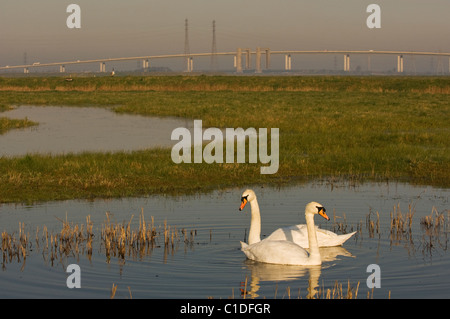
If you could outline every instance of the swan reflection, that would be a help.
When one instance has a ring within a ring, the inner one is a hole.
[[[290,281],[304,277],[309,276],[308,280],[307,297],[308,299],[313,298],[317,294],[319,285],[319,279],[321,274],[322,268],[327,268],[329,265],[302,266],[288,265],[272,264],[259,262],[248,259],[244,262],[244,267],[251,271],[245,287],[245,283],[241,291],[246,297],[255,298],[259,298],[260,282],[271,282]],[[351,253],[341,246],[335,247],[325,247],[319,248],[322,260],[322,262],[331,262],[339,259],[337,256],[354,257]]]

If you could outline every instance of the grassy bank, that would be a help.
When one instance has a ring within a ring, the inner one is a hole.
[[[150,91],[178,92],[193,91],[213,92],[222,91],[245,92],[272,92],[276,91],[293,92],[366,92],[381,93],[386,92],[397,93],[401,92],[412,93],[450,94],[450,80],[445,77],[397,77],[393,76],[363,77],[316,76],[211,76],[199,75],[201,76],[133,76],[115,77],[105,76],[95,77],[91,76],[70,78],[71,82],[64,77],[24,77],[0,78],[0,91],[31,92],[44,92],[48,91],[65,92],[75,91],[80,92],[97,92]]]
[[[10,130],[13,129],[23,128],[31,126],[38,125],[38,123],[28,120],[27,118],[23,119],[10,119],[7,117],[1,117],[0,115],[0,135],[5,133]],[[0,113],[10,109],[11,108],[6,105],[2,104],[0,104]]]
[[[36,123],[25,118],[26,119],[10,119],[6,117],[0,117],[0,135],[3,134],[12,129],[23,128],[36,125],[38,124]]]
[[[60,77],[38,78],[0,78],[0,105],[31,104],[35,105],[116,106],[116,112],[202,119],[204,127],[280,128],[280,166],[276,175],[260,175],[260,164],[175,164],[171,161],[170,150],[158,149],[130,153],[51,156],[34,155],[16,159],[0,158],[0,202],[11,202],[80,198],[134,196],[149,194],[188,193],[232,186],[244,187],[254,183],[288,183],[293,181],[332,177],[341,177],[358,181],[388,179],[446,187],[450,187],[450,77],[297,77],[168,76],[164,77],[81,77],[69,82]]]

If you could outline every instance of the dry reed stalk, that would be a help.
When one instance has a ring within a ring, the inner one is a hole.
[[[172,248],[172,254],[179,239],[177,227],[168,225],[165,219],[163,229],[155,227],[154,216],[151,217],[151,223],[146,224],[143,209],[140,216],[139,228],[135,231],[131,226],[133,215],[127,223],[112,223],[110,214],[106,212],[106,220],[101,227],[101,244],[104,248],[108,263],[112,256],[117,256],[120,262],[124,261],[126,256],[141,257],[150,253],[153,248],[158,247],[155,242],[159,238],[164,241],[165,249]],[[72,225],[67,219],[63,220],[59,219],[62,223],[60,231],[55,233],[50,233],[47,227],[43,227],[41,232],[37,226],[35,236],[36,246],[39,247],[42,239],[42,253],[45,260],[50,260],[52,265],[58,259],[63,262],[62,258],[74,254],[77,258],[80,252],[87,255],[90,260],[93,253],[94,238],[93,225],[89,214],[86,218],[86,223]],[[20,222],[19,226],[18,239],[6,232],[2,232],[2,240],[1,244],[3,261],[3,266],[14,258],[26,260],[29,243],[29,235],[25,230],[24,223]],[[193,244],[198,230],[191,230],[188,239],[187,230],[182,229],[186,244]]]
[[[287,290],[288,299],[291,299],[290,290],[290,285],[289,287],[288,285]]]
[[[443,213],[439,213],[436,208],[433,205],[432,209],[431,214],[422,218],[421,217],[420,223],[425,229],[427,233],[427,235],[431,236],[435,236],[439,234],[440,230],[445,227],[445,217]]]
[[[371,219],[372,211],[370,211],[368,215],[366,217],[366,227],[368,230],[370,239],[371,238],[373,238],[375,234],[379,234],[380,236],[380,224],[379,213],[377,210],[376,214],[377,218],[376,222]]]
[[[391,219],[390,226],[390,235],[391,243],[393,239],[399,241],[406,239],[412,240],[412,220],[415,213],[414,207],[410,203],[408,207],[408,211],[404,216],[402,213],[400,208],[400,204],[396,204],[398,205],[393,207],[393,211],[390,214]]]
[[[317,298],[334,299],[357,299],[357,297],[359,289],[360,282],[357,283],[356,287],[352,287],[349,280],[348,281],[347,286],[347,290],[344,292],[343,284],[342,284],[337,281],[336,281],[331,289],[329,288],[325,290],[323,287],[320,288],[318,293],[317,294],[316,292]],[[315,296],[311,297],[314,298]]]
[[[247,288],[248,278],[246,275],[244,289],[244,293],[243,298],[246,299],[246,296],[248,292],[247,293]]]
[[[114,285],[114,282],[111,289],[110,298],[110,299],[114,299],[116,293],[117,287],[117,285]]]
[[[46,226],[44,226],[43,233],[44,237],[46,241],[46,249],[48,249],[48,231]]]

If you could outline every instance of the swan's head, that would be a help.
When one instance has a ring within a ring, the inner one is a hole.
[[[316,202],[312,202],[308,204],[307,205],[305,211],[305,215],[312,214],[318,214],[327,220],[331,220],[330,219],[326,214],[325,212],[326,210],[322,205]]]
[[[239,210],[242,211],[247,203],[252,200],[256,199],[256,196],[253,190],[248,189],[244,191],[241,197],[241,204]]]

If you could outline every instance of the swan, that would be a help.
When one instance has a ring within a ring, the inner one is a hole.
[[[271,240],[284,240],[291,241],[306,249],[309,249],[308,232],[307,224],[300,224],[286,227],[279,228],[265,238]],[[356,231],[351,233],[339,235],[333,232],[327,230],[321,229],[317,226],[315,226],[318,244],[319,247],[327,247],[340,246],[357,232]],[[255,230],[252,232],[256,234],[256,229],[260,229],[260,215],[259,206],[257,202],[256,196],[253,190],[247,190],[243,193],[242,198],[248,197],[246,200],[241,202],[240,210],[242,210],[249,201],[250,203],[252,211],[252,217],[249,238],[249,244],[253,243],[250,237],[252,226]],[[255,213],[253,218],[253,209]],[[253,202],[250,202],[251,198]],[[257,235],[259,239],[259,233]]]
[[[309,248],[308,238],[307,231],[308,233],[307,226],[308,225],[302,224],[280,228],[276,230],[265,239],[272,240],[286,240],[291,241],[295,243],[304,248]],[[340,246],[351,237],[356,233],[356,231],[351,233],[339,235],[331,231],[326,230],[318,228],[318,226],[315,226],[318,243],[319,247],[331,247]]]
[[[305,206],[305,214],[308,231],[309,248],[309,253],[303,248],[293,242],[285,240],[267,240],[269,239],[260,240],[260,217],[258,204],[254,192],[248,190],[242,195],[240,210],[244,208],[247,202],[250,202],[251,208],[251,225],[249,233],[248,245],[241,241],[241,249],[248,258],[255,261],[275,264],[294,265],[319,265],[322,263],[319,249],[317,241],[316,230],[314,224],[314,215],[318,214],[328,220],[329,218],[325,212],[325,208],[320,204],[316,202],[312,202]]]

